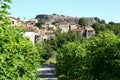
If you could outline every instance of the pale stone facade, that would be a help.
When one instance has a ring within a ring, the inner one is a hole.
[[[90,38],[91,36],[95,35],[95,30],[91,27],[86,27],[84,30],[86,38]]]
[[[73,23],[70,23],[69,25],[71,30],[76,29],[77,29],[77,24]]]
[[[42,42],[42,38],[40,34],[33,32],[25,32],[24,36],[30,39],[30,42],[31,40],[33,44],[39,43]]]
[[[60,27],[62,34],[64,32],[68,32],[69,28],[70,27],[68,22],[63,22],[59,23],[59,29]]]
[[[28,21],[26,21],[26,26],[35,26],[36,23],[38,23],[38,20],[36,19],[31,19]]]
[[[55,38],[55,34],[54,34],[53,30],[45,30],[43,36],[43,40],[52,39],[54,39]]]
[[[12,25],[19,26],[23,26],[24,24],[24,22],[19,19],[12,17],[8,17],[10,20],[12,24]]]

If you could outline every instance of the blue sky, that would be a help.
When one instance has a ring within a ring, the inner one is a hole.
[[[18,17],[20,17],[22,20],[25,16],[26,20],[27,20],[31,18],[34,18],[36,15],[41,14],[51,14],[55,13],[57,14],[70,16],[77,17],[99,17],[101,19],[105,19],[106,22],[114,21],[115,22],[120,22],[120,0],[12,0],[11,8],[10,11],[11,15],[17,18]]]

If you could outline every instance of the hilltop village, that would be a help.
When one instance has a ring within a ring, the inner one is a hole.
[[[68,32],[70,30],[77,33],[79,35],[86,36],[84,37],[89,38],[93,35],[95,35],[95,31],[92,27],[92,26],[95,22],[94,18],[86,18],[88,23],[88,25],[83,27],[83,26],[78,24],[78,22],[80,18],[67,16],[54,14],[50,15],[44,14],[40,14],[42,15],[38,15],[34,18],[27,21],[23,21],[18,18],[12,17],[8,17],[10,20],[12,24],[13,25],[25,28],[26,30],[27,28],[27,30],[24,35],[28,37],[32,42],[34,44],[41,43],[41,42],[46,40],[49,39],[53,39],[55,38],[54,31],[59,30],[57,29],[61,30],[61,33]],[[42,24],[40,24],[41,22],[42,20]],[[39,25],[36,25],[37,24]]]

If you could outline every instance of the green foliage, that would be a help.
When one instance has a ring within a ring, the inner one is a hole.
[[[1,0],[0,3],[0,21],[4,24],[0,24],[1,25],[5,25],[10,24],[10,22],[6,16],[7,15],[11,14],[6,10],[9,9],[10,9],[9,3],[11,3],[11,0]]]
[[[113,22],[110,23],[106,25],[109,30],[113,31],[116,35],[120,34],[120,25],[117,23],[111,23]]]
[[[49,59],[51,56],[52,58],[53,53],[52,55],[53,50],[51,46],[51,45],[44,43],[43,43],[42,47],[44,48],[45,52],[46,53],[42,55],[42,56],[45,61]]]
[[[58,25],[58,22],[56,21],[51,23],[53,24],[51,25]]]
[[[105,24],[106,24],[105,20],[101,20],[100,23]]]
[[[7,9],[11,8],[9,7],[9,3],[11,3],[11,0],[1,0],[0,3],[0,22],[1,20],[0,27],[0,80],[35,80],[37,79],[36,74],[37,76],[37,69],[40,65],[41,59],[42,50],[41,53],[40,51],[38,52],[36,48],[27,38],[23,37],[23,35],[19,29],[20,28],[13,27],[9,25],[10,23],[9,19],[7,17],[8,14]],[[41,48],[39,49],[43,50]]]
[[[67,33],[61,33],[59,30],[55,32],[55,39],[47,40],[46,44],[50,44],[53,50],[57,50],[57,49],[62,47],[64,43],[65,44],[69,42],[82,42],[83,40],[82,36],[81,35],[77,35],[76,33],[72,31],[68,31]],[[84,40],[85,40],[85,39],[84,38]]]
[[[100,23],[95,23],[91,26],[94,28],[96,32],[96,34],[97,34],[102,31],[105,31],[106,29],[106,24]]]
[[[88,26],[88,22],[87,18],[80,18],[78,24],[84,27],[85,29],[85,26]]]
[[[106,24],[105,20],[103,19],[101,20],[97,17],[94,18],[94,19],[96,23]]]
[[[97,17],[94,17],[95,22],[100,23],[101,20]]]
[[[115,25],[119,25],[120,27],[120,23],[110,22],[107,24]]]
[[[87,72],[83,75],[85,75],[84,78],[86,77],[86,79],[91,80],[119,80],[120,78],[119,74],[120,76],[120,39],[116,36],[112,33],[114,32],[104,32],[106,33],[101,33],[98,35],[99,36],[94,38],[88,43],[87,47],[86,45],[88,52],[87,50],[87,55],[85,59],[86,62],[85,63],[87,66],[87,68],[85,72]]]
[[[69,43],[65,45],[63,45],[63,46],[59,51],[57,57],[57,73],[59,76],[60,80],[81,80],[82,73],[84,66],[83,67],[84,62],[83,58],[86,54],[84,47],[85,46],[80,45],[82,44],[76,43]]]
[[[92,26],[95,30],[97,35],[100,31],[101,32],[108,30],[112,31],[116,34],[114,35],[119,35],[120,33],[120,23],[110,22],[107,24],[106,25],[105,20],[100,20],[100,19],[96,17],[94,18],[96,22],[96,24],[95,22]]]
[[[37,44],[34,46],[36,46],[38,53],[40,53],[42,61],[41,59],[41,63],[46,62],[44,61],[49,58],[46,56],[47,54],[46,48],[43,48],[45,47],[41,44]]]
[[[45,22],[39,19],[38,18],[38,23],[35,24],[37,27],[41,29],[42,27],[43,24],[44,26]]]
[[[24,38],[22,34],[20,34],[20,32],[14,27],[8,27],[0,26],[0,55],[1,55],[0,58],[0,63],[1,61],[0,68],[0,79],[3,80],[9,80],[7,79],[12,80],[35,80],[36,76],[37,68],[40,66],[41,56],[40,54],[43,52],[38,53],[38,52],[35,46],[33,45],[32,44],[28,39]]]
[[[87,42],[82,43],[82,44],[74,42],[66,44],[63,45],[62,48],[59,49],[57,57],[57,72],[61,80],[119,80],[120,78],[120,44],[120,38],[117,37],[113,32],[107,31],[105,32],[101,32],[97,37],[93,37],[92,39]]]

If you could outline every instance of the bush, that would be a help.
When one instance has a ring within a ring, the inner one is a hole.
[[[82,71],[84,67],[83,65],[84,61],[83,58],[85,55],[85,50],[82,45],[75,43],[69,43],[65,45],[59,50],[57,57],[57,73],[59,76],[60,80],[80,80],[82,75]]]
[[[1,4],[0,7],[0,80],[35,80],[36,78],[37,68],[39,67],[41,59],[41,55],[39,55],[43,52],[41,50],[41,53],[39,53],[34,45],[32,45],[32,44],[28,39],[24,38],[20,31],[17,28],[13,27],[10,26],[10,22],[8,18],[7,19],[7,15],[10,13],[6,10],[10,9],[9,2],[10,4],[12,0],[1,0],[0,3]]]
[[[84,77],[85,77],[90,80],[119,80],[120,78],[119,74],[120,76],[120,39],[111,32],[107,31],[108,32],[103,33],[105,32],[99,34],[98,37],[93,38],[88,44],[87,47],[87,51],[88,49],[87,55],[85,59],[87,65],[87,69],[85,75],[84,73]]]
[[[24,38],[22,34],[21,35],[17,28],[17,31],[15,27],[5,26],[0,26],[0,35],[1,33],[0,38],[0,79],[3,80],[35,80],[36,76],[37,69],[40,65],[41,58],[40,54],[43,52],[39,53],[38,52],[35,46],[33,45],[32,44],[28,39]]]
[[[58,52],[57,59],[57,72],[61,80],[119,80],[120,78],[120,38],[119,38],[112,32],[108,31],[100,33],[97,37],[95,37],[93,38],[87,42],[82,44],[76,43],[75,42],[64,45],[62,47]]]

